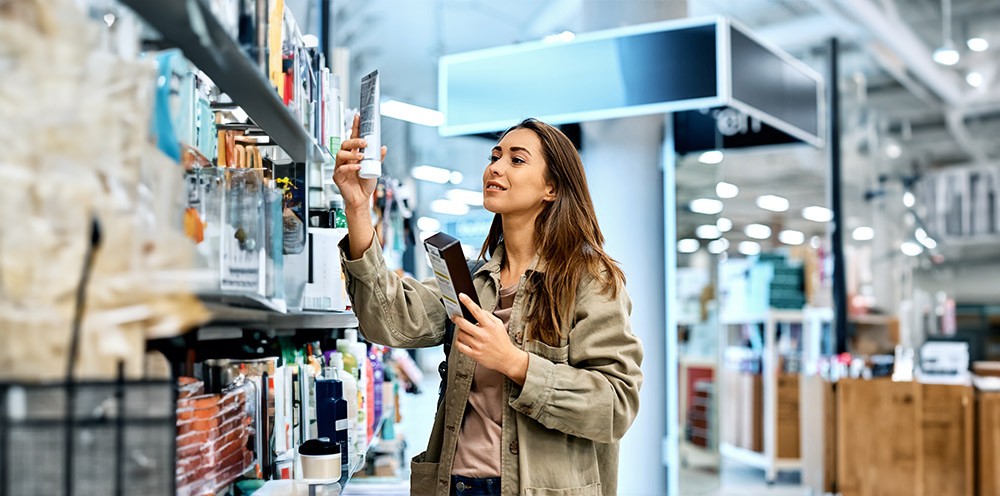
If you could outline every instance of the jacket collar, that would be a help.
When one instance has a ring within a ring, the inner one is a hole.
[[[490,258],[483,266],[478,269],[474,275],[484,272],[499,274],[504,254],[504,245],[501,243],[492,254]],[[544,273],[547,265],[546,261],[536,255],[536,258],[532,267],[528,269],[527,273],[535,272],[540,273]]]

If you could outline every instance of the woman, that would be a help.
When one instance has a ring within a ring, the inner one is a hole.
[[[373,342],[406,349],[442,345],[446,318],[455,322],[455,340],[449,360],[446,395],[438,410],[427,451],[414,458],[411,468],[411,493],[421,495],[525,494],[530,495],[615,495],[617,486],[618,442],[637,415],[641,372],[642,346],[630,327],[631,304],[620,267],[606,254],[579,155],[566,136],[551,126],[530,118],[508,130],[493,149],[483,176],[484,207],[496,215],[479,257],[487,261],[473,276],[481,307],[462,294],[461,300],[480,324],[447,314],[435,282],[401,278],[386,268],[371,227],[369,203],[377,181],[358,178],[361,141],[356,118],[350,140],[346,140],[337,155],[334,179],[345,200],[349,236],[341,243],[349,293],[364,336]]]

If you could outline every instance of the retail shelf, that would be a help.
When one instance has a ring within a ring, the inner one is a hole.
[[[758,452],[726,443],[720,443],[720,452],[724,457],[756,468],[767,469],[771,463],[763,453]],[[778,470],[799,470],[802,466],[801,460],[797,459],[777,459],[773,461],[773,467]]]
[[[849,322],[854,324],[865,325],[882,326],[889,325],[895,321],[896,317],[885,315],[855,315],[848,318]]]
[[[356,316],[351,311],[287,311],[283,302],[262,297],[258,295],[220,292],[198,295],[212,316],[210,327],[228,326],[249,329],[324,329],[353,328],[359,326]]]
[[[181,49],[186,57],[202,71],[223,91],[248,114],[256,125],[262,129],[296,162],[303,163],[313,161],[332,162],[332,156],[313,139],[285,106],[266,77],[224,30],[204,1],[163,1],[123,0],[131,8],[168,41]]]

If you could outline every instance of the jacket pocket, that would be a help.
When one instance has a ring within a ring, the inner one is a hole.
[[[569,346],[553,347],[537,340],[531,339],[526,342],[524,350],[547,359],[554,363],[568,363]]]
[[[412,495],[430,495],[434,494],[437,483],[437,478],[439,463],[433,462],[425,462],[417,461],[425,458],[426,451],[414,457],[411,462],[410,469],[410,487]]]
[[[601,487],[600,483],[590,485],[576,488],[559,489],[539,488],[526,488],[525,491],[526,496],[602,496]]]

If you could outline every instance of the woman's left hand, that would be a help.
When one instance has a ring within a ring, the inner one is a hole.
[[[451,316],[457,330],[455,345],[461,352],[483,366],[502,373],[522,386],[525,380],[528,366],[528,353],[514,346],[501,319],[481,308],[464,294],[460,294],[459,298],[462,304],[471,312],[478,322],[478,326],[459,315]]]

